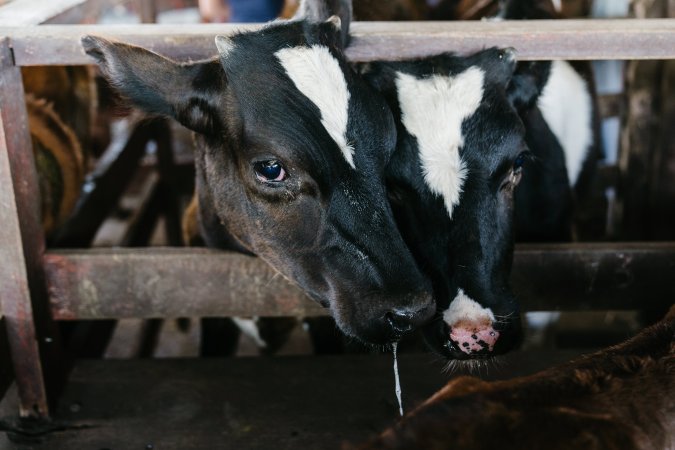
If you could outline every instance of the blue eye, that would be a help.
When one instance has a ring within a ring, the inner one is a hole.
[[[269,182],[278,182],[283,181],[286,177],[286,172],[284,168],[281,163],[277,160],[268,160],[254,163],[254,169],[256,173],[257,178],[262,181]]]

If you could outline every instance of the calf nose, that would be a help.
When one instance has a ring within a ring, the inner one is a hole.
[[[458,349],[469,355],[484,352],[492,352],[497,341],[500,333],[493,328],[491,324],[481,323],[475,323],[466,322],[453,326],[450,330],[449,336],[451,341],[455,344]]]
[[[413,307],[403,308],[395,308],[385,313],[384,317],[387,324],[391,330],[395,339],[399,338],[404,334],[409,332],[426,323],[433,315],[435,311],[435,305],[429,296],[429,301],[422,305],[417,305]]]

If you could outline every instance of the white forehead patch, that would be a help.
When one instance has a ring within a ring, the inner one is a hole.
[[[275,54],[289,77],[293,82],[298,90],[317,106],[321,114],[321,122],[328,133],[338,146],[351,167],[355,168],[353,159],[354,149],[348,142],[346,136],[348,117],[348,108],[350,95],[344,75],[337,60],[333,57],[326,46],[315,45],[310,47],[296,47],[279,50]]]
[[[467,170],[459,152],[464,142],[461,128],[463,121],[474,113],[481,103],[483,95],[484,71],[474,66],[455,76],[434,75],[428,78],[420,79],[408,74],[398,73],[396,83],[403,124],[409,133],[417,139],[422,169],[426,185],[434,193],[443,197],[450,218],[454,208],[459,202]]]
[[[495,317],[491,309],[482,307],[479,303],[467,296],[461,288],[459,288],[456,296],[450,304],[448,308],[443,313],[443,319],[450,327],[461,321],[466,321],[476,323],[486,321],[493,323],[495,322]]]
[[[589,149],[593,142],[592,116],[593,110],[591,96],[585,81],[566,61],[553,61],[551,67],[549,78],[538,101],[538,106],[549,127],[559,142],[564,152],[568,177],[571,186],[575,185],[588,154]]]

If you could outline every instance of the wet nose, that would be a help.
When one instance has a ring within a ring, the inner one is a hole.
[[[425,324],[433,315],[435,311],[435,307],[433,302],[429,296],[429,302],[426,302],[422,305],[417,305],[413,307],[399,308],[395,308],[385,313],[384,317],[386,325],[390,328],[392,336],[396,339],[409,332]]]

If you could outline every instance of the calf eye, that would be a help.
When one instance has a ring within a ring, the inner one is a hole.
[[[521,152],[516,158],[514,161],[513,165],[513,169],[514,171],[521,170],[527,158],[528,154],[527,152]]]
[[[261,161],[254,163],[253,167],[257,177],[260,181],[269,182],[281,182],[286,178],[287,174],[281,162],[277,160],[269,160],[265,161]]]
[[[527,160],[530,156],[530,152],[526,150],[526,151],[520,153],[513,161],[513,171],[516,172],[521,172],[523,169],[523,165]]]

